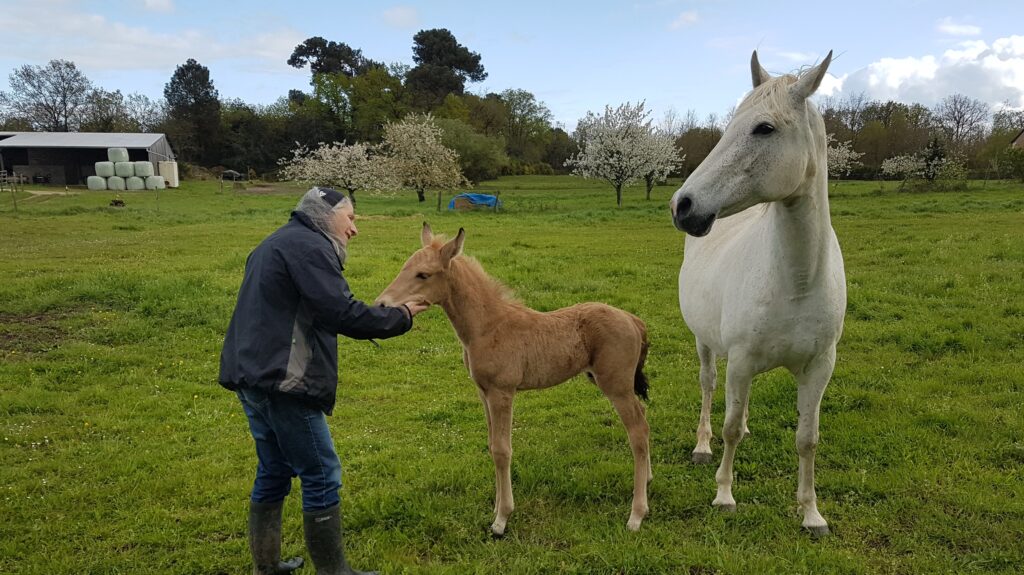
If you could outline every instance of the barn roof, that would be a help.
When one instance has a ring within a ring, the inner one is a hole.
[[[133,148],[149,148],[164,138],[164,134],[156,133],[101,133],[79,132],[13,132],[11,137],[0,140],[0,148],[110,148],[114,147]]]

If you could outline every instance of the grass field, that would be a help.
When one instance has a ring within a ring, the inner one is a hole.
[[[547,310],[586,300],[604,301],[636,313],[648,322],[653,346],[648,362],[654,479],[650,491],[651,513],[638,534],[626,530],[633,470],[625,434],[609,403],[582,377],[550,390],[518,395],[513,435],[515,510],[503,541],[489,538],[494,483],[483,412],[461,360],[460,345],[440,309],[425,312],[409,335],[373,345],[342,339],[338,408],[329,421],[344,465],[343,511],[353,565],[393,573],[1020,573],[1024,555],[1024,186],[996,182],[960,193],[898,194],[875,183],[842,183],[832,195],[833,221],[845,254],[850,303],[835,373],[822,405],[817,482],[819,505],[835,535],[817,542],[802,533],[796,507],[795,388],[787,372],[774,371],[755,380],[750,407],[751,435],[738,450],[735,515],[712,510],[715,467],[689,464],[699,409],[698,361],[678,310],[676,284],[684,237],[670,223],[666,203],[674,187],[657,187],[649,203],[638,188],[625,191],[623,208],[616,210],[611,187],[562,177],[518,177],[487,183],[481,191],[500,190],[506,209],[499,213],[440,213],[410,194],[359,200],[360,236],[353,241],[346,275],[357,296],[372,301],[416,247],[424,218],[440,233],[467,229],[466,251],[534,308]],[[177,191],[121,193],[125,208],[108,208],[112,192],[19,196],[17,219],[8,193],[0,201],[0,572],[17,574],[102,573],[247,573],[245,520],[256,457],[237,398],[216,384],[219,350],[249,250],[285,220],[299,193],[219,192],[216,183],[187,183]],[[298,485],[286,505],[284,553],[303,555]],[[713,414],[715,460],[721,455],[722,385]]]

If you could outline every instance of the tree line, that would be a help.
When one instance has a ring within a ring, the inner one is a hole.
[[[155,101],[144,95],[109,91],[94,85],[72,61],[54,60],[43,66],[24,65],[11,72],[9,91],[0,91],[0,130],[22,131],[165,132],[180,161],[207,167],[220,167],[266,175],[278,171],[280,158],[290,157],[297,148],[312,149],[323,143],[339,142],[378,145],[383,141],[386,126],[411,114],[429,113],[444,134],[444,141],[457,152],[464,175],[473,182],[508,174],[556,173],[564,171],[565,161],[576,152],[576,144],[564,129],[554,125],[550,110],[526,89],[508,89],[499,93],[473,94],[466,87],[487,77],[481,55],[461,44],[447,29],[430,29],[413,35],[412,64],[378,62],[347,44],[312,36],[296,47],[286,63],[311,72],[309,90],[292,90],[270,105],[250,104],[238,99],[222,99],[206,66],[191,58],[177,67],[165,86],[162,99]]]

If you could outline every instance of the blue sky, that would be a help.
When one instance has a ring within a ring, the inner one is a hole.
[[[837,56],[822,90],[836,96],[864,92],[868,97],[920,102],[929,105],[956,91],[996,105],[1008,100],[1013,107],[1024,107],[1024,2],[895,0],[834,3],[707,0],[596,1],[426,2],[115,0],[0,0],[0,72],[5,75],[21,64],[44,64],[55,57],[74,61],[98,86],[159,97],[175,66],[192,57],[208,67],[222,97],[269,104],[292,89],[308,89],[309,72],[288,67],[286,61],[296,45],[312,35],[346,43],[378,61],[411,63],[412,36],[421,29],[448,28],[463,45],[480,54],[489,78],[468,88],[477,93],[518,87],[533,92],[570,131],[585,112],[628,101],[645,100],[657,121],[668,110],[723,114],[749,89],[749,56],[755,47],[769,72],[789,72],[820,59],[832,48]],[[0,89],[8,89],[6,80],[0,76]]]

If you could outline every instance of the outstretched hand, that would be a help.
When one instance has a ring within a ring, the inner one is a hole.
[[[421,312],[429,308],[431,304],[421,301],[411,301],[404,303],[405,307],[410,311],[411,316],[415,316]]]

